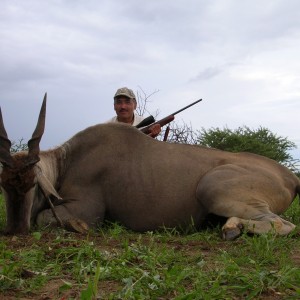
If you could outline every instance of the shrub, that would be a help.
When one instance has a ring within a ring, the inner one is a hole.
[[[295,171],[297,168],[297,164],[299,164],[299,160],[293,158],[289,152],[291,150],[295,149],[296,145],[285,137],[278,136],[270,131],[268,128],[260,127],[255,130],[245,126],[234,130],[227,128],[222,129],[218,128],[206,129],[202,128],[198,133],[198,143],[204,146],[215,148],[222,150],[234,152],[249,152],[265,156],[271,158]]]

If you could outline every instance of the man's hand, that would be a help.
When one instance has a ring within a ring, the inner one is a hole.
[[[161,128],[160,124],[155,124],[149,128],[150,132],[148,135],[154,138],[161,132]]]

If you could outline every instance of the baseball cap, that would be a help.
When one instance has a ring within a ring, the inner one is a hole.
[[[116,93],[115,92],[114,99],[115,99],[120,96],[124,96],[132,99],[136,99],[134,92],[130,89],[126,87],[122,87],[124,88],[119,88]]]

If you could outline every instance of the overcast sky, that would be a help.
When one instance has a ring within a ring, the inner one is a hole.
[[[300,110],[300,0],[253,0],[249,1],[227,0],[186,0],[154,0],[150,1],[126,0],[50,0],[46,1],[30,0],[0,0],[0,103],[7,132],[11,140],[16,141],[23,138],[27,141],[33,132],[44,93],[48,93],[46,128],[41,145],[42,150],[59,145],[87,126],[104,122],[114,116],[113,95],[119,87],[127,86],[143,94],[149,95],[156,91],[150,98],[149,109],[152,113],[158,109],[161,118],[200,98],[202,102],[177,116],[176,120],[191,124],[194,129],[218,127],[235,129],[244,125],[254,129],[262,126],[296,143],[299,149],[293,154],[300,157],[300,128],[299,124]]]

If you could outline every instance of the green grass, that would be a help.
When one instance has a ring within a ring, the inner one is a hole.
[[[0,293],[9,299],[35,299],[41,297],[52,299],[300,299],[300,249],[299,228],[288,237],[278,237],[271,234],[249,236],[245,234],[233,242],[226,242],[221,240],[218,228],[198,232],[194,231],[184,234],[174,230],[166,230],[157,233],[149,232],[142,234],[132,232],[117,224],[110,224],[86,236],[70,233],[60,230],[32,232],[30,236],[10,237],[0,236]],[[300,208],[297,200],[286,213],[284,217],[299,226]],[[0,200],[0,227],[4,227],[5,216],[3,204]]]

